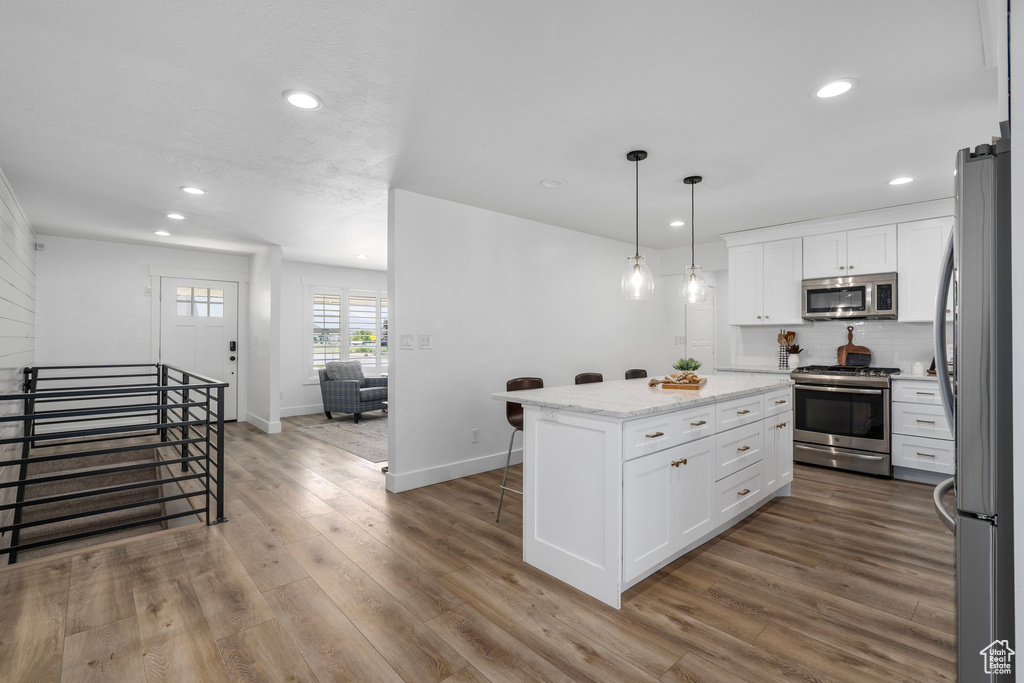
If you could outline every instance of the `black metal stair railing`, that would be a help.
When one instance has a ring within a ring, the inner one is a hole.
[[[0,394],[0,470],[18,468],[16,479],[0,482],[0,523],[0,554],[17,563],[19,553],[41,547],[173,520],[199,513],[209,525],[224,522],[224,403],[227,384],[164,364],[121,364],[109,365],[29,367],[24,370],[23,394]],[[29,490],[48,487],[86,487],[82,490],[34,496],[26,495]],[[89,518],[97,523],[62,534],[59,524]],[[144,452],[156,454],[151,461],[126,463],[122,461]],[[130,510],[138,512],[129,520],[110,520],[112,514]],[[167,512],[168,504],[186,500],[189,509]],[[48,529],[59,529],[37,541],[25,536]],[[180,464],[180,474],[161,476],[160,471]],[[66,468],[33,476],[34,469]],[[94,501],[92,508],[67,511]],[[154,480],[149,471],[159,473]]]

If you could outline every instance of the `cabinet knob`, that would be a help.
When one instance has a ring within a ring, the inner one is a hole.
[[[744,452],[750,449],[750,447],[748,446],[744,446],[736,449],[738,450],[736,451],[743,452]]]
[[[686,465],[687,463],[687,459],[679,459],[681,460],[672,461],[671,464],[672,466],[677,468],[681,465]]]
[[[708,423],[704,420],[700,420],[700,421],[693,423],[691,423],[691,426],[702,426]]]
[[[659,431],[653,434],[645,434],[646,439],[647,438],[657,438],[665,435],[661,432]]]
[[[764,319],[766,319],[766,320],[770,318],[770,316],[766,315],[765,314]]]
[[[934,456],[936,455],[927,453],[918,452],[916,453],[918,456],[931,457],[936,457]]]
[[[757,319],[761,320],[759,319],[762,319],[762,316],[758,315],[757,318]]]
[[[851,270],[855,268],[853,267],[855,266],[851,265],[849,266],[849,270]]]
[[[946,311],[944,311],[948,314],[951,313],[951,309],[946,309]]]
[[[841,270],[845,270],[845,266],[840,266],[839,269]]]
[[[742,491],[738,492],[738,495],[743,496],[744,496],[750,493],[751,492],[750,489],[745,489]]]

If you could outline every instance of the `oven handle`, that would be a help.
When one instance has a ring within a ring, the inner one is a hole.
[[[794,388],[800,390],[848,393],[862,394],[881,395],[884,390],[880,389],[850,388],[852,387],[832,387],[816,386],[799,384]]]
[[[838,451],[830,447],[823,447],[800,442],[799,444],[801,448],[808,450],[839,458],[847,458],[857,460],[864,460],[876,462],[884,460],[885,456],[879,455],[871,455],[842,451]]]

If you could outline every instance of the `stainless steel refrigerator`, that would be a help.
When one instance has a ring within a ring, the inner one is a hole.
[[[987,662],[986,648],[1015,648],[1013,564],[1013,438],[1010,239],[1010,143],[1008,127],[1004,124],[1005,137],[993,144],[959,151],[956,168],[956,220],[942,264],[936,307],[935,328],[935,353],[940,389],[946,413],[956,437],[956,475],[935,490],[936,511],[955,535],[956,561],[956,604],[958,681],[1012,681],[1012,676],[991,672],[1000,670],[998,661]],[[952,281],[953,340],[946,340],[947,292]],[[953,488],[956,512],[951,516],[942,505],[942,495]],[[947,341],[953,342],[952,369],[946,373]]]

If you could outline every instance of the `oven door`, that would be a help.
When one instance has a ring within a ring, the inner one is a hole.
[[[794,441],[848,449],[885,453],[890,453],[890,418],[889,389],[833,386],[799,385],[794,386],[795,411],[794,416]]]

